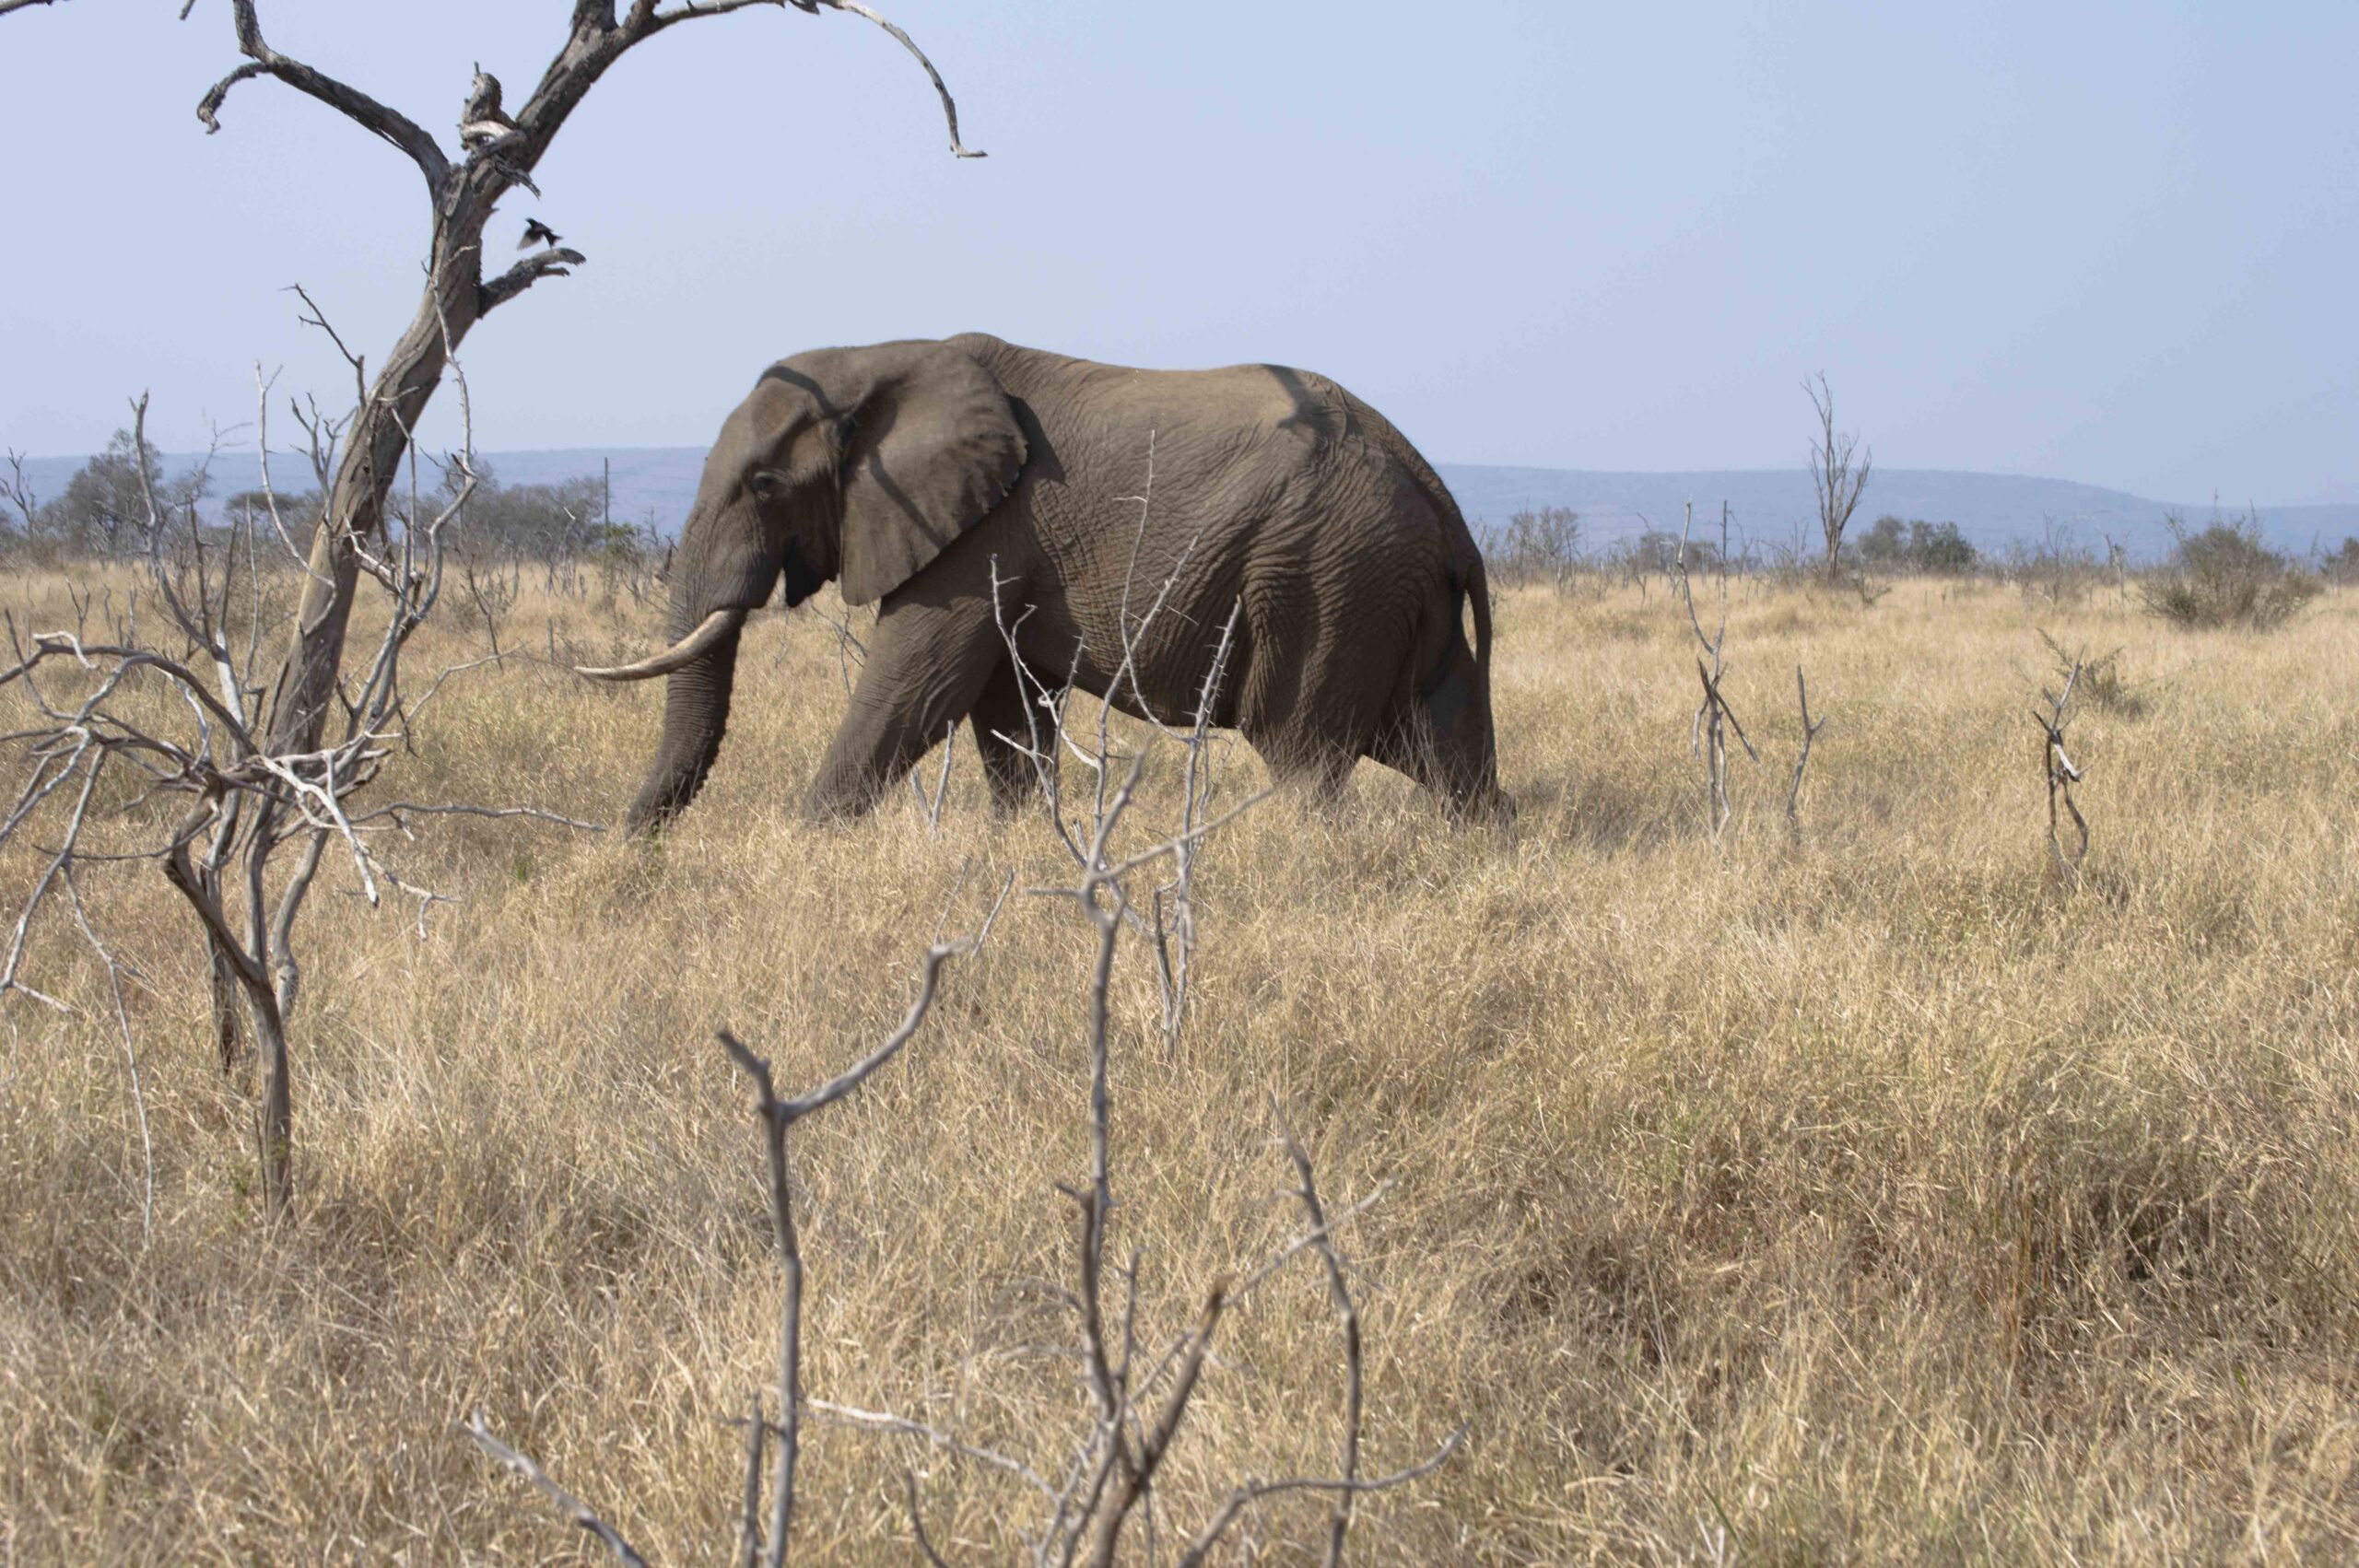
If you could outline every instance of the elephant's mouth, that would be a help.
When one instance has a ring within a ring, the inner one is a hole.
[[[784,552],[782,567],[782,603],[791,609],[811,597],[824,583],[825,578],[805,560],[798,548],[791,545]]]

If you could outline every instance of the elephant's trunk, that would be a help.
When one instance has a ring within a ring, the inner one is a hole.
[[[685,526],[675,570],[673,599],[667,628],[673,646],[650,658],[609,670],[583,671],[598,678],[633,680],[663,675],[667,679],[665,709],[656,758],[626,819],[632,834],[650,832],[686,807],[698,793],[715,760],[724,733],[744,621],[767,598],[780,572],[780,556],[742,507],[701,494]]]
[[[668,673],[664,715],[656,759],[628,813],[626,827],[634,836],[651,831],[687,806],[700,789],[716,758],[728,720],[741,629],[734,620],[721,638],[699,655]]]

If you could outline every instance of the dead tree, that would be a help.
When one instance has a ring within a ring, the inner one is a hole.
[[[411,324],[371,378],[354,361],[360,394],[310,552],[306,589],[264,725],[265,743],[276,751],[313,750],[333,701],[362,551],[382,534],[386,504],[408,441],[456,349],[479,320],[546,278],[564,275],[586,260],[578,251],[554,245],[527,255],[496,276],[485,276],[482,235],[499,200],[518,186],[537,193],[532,175],[569,116],[605,73],[633,48],[682,22],[729,15],[772,0],[685,0],[666,10],[662,0],[633,0],[618,14],[616,0],[575,0],[567,34],[529,96],[511,114],[515,128],[452,156],[426,128],[364,92],[274,49],[262,36],[257,0],[229,0],[235,42],[246,60],[205,93],[196,112],[209,131],[218,131],[220,109],[235,86],[267,76],[323,103],[407,156],[423,178],[428,201],[428,285]],[[861,16],[891,32],[922,64],[941,98],[955,157],[978,157],[959,142],[955,103],[936,71],[904,32],[854,0],[797,0],[806,13],[832,10]]]
[[[10,472],[6,479],[0,479],[0,501],[5,501],[19,514],[21,530],[29,537],[35,533],[41,503],[25,474],[25,454],[10,448],[5,454]],[[0,535],[5,535],[5,528],[0,526]]]
[[[1731,815],[1727,781],[1727,736],[1731,731],[1748,756],[1757,764],[1760,758],[1721,691],[1723,647],[1727,626],[1727,550],[1730,514],[1724,501],[1716,573],[1719,609],[1714,631],[1707,636],[1695,604],[1688,564],[1693,507],[1689,503],[1675,562],[1677,579],[1692,629],[1702,650],[1696,663],[1703,692],[1691,726],[1691,754],[1704,764],[1708,828],[1717,845]]]
[[[1872,451],[1859,449],[1856,433],[1837,433],[1832,392],[1823,372],[1802,384],[1813,402],[1821,431],[1812,445],[1811,462],[1820,526],[1825,544],[1825,573],[1830,584],[1839,579],[1841,541],[1872,469]]]
[[[195,112],[210,133],[236,86],[266,76],[314,99],[405,154],[422,175],[428,199],[427,287],[411,323],[373,375],[304,294],[308,322],[329,334],[352,371],[356,403],[348,416],[307,418],[322,498],[307,552],[298,549],[275,501],[269,520],[301,570],[300,597],[275,677],[254,682],[235,665],[205,591],[193,603],[175,602],[162,575],[165,605],[186,642],[185,660],[170,660],[123,640],[92,649],[78,636],[36,633],[0,684],[31,677],[44,661],[71,657],[87,669],[118,661],[86,709],[42,708],[64,729],[35,731],[29,743],[36,766],[7,831],[77,770],[128,761],[199,797],[162,855],[167,873],[204,922],[220,986],[241,990],[266,1075],[260,1140],[266,1193],[275,1209],[287,1200],[292,1124],[283,1024],[294,978],[291,926],[331,837],[344,843],[372,902],[387,878],[344,805],[370,779],[415,715],[399,685],[400,650],[440,591],[441,529],[466,502],[472,474],[440,516],[428,521],[417,503],[413,432],[475,322],[545,278],[563,276],[585,261],[581,252],[552,245],[487,278],[482,234],[499,201],[516,186],[537,192],[532,173],[581,99],[628,51],[682,22],[741,12],[767,0],[576,0],[565,36],[538,83],[497,135],[465,135],[456,158],[419,123],[359,89],[273,48],[263,36],[256,0],[229,0],[232,34],[244,61],[205,93]],[[96,723],[128,673],[157,670],[188,694],[201,733],[181,743],[145,734],[127,720]],[[391,596],[391,629],[357,683],[345,669],[345,642],[364,578]],[[979,157],[959,144],[955,104],[938,74],[904,31],[855,0],[796,0],[804,12],[844,11],[884,27],[922,64],[942,102],[954,156]],[[279,892],[276,917],[264,908],[272,857],[291,840],[306,843],[302,866]],[[405,456],[411,459],[410,523],[394,547],[386,520]],[[0,977],[0,995],[18,988],[25,930],[55,875],[41,879]],[[225,899],[233,863],[242,863],[246,929],[233,930]],[[164,538],[150,495],[149,535]],[[339,711],[345,719],[341,739],[327,736]],[[372,820],[401,820],[389,807]]]

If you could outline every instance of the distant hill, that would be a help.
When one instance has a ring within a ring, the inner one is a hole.
[[[1590,542],[1607,544],[1653,527],[1677,529],[1684,503],[1696,503],[1698,529],[1716,528],[1719,503],[1730,503],[1733,528],[1746,540],[1780,544],[1813,523],[1814,505],[1810,477],[1803,470],[1629,473],[1441,463],[1438,467],[1469,519],[1496,525],[1526,508],[1569,507],[1579,512]],[[1980,548],[2001,551],[2012,543],[2037,543],[2050,522],[2070,528],[2078,543],[2100,548],[2108,534],[2138,558],[2158,556],[2168,545],[2165,519],[2174,513],[2197,525],[2212,520],[2212,503],[2167,503],[2066,480],[1951,471],[1878,468],[1872,479],[1853,527],[1862,531],[1882,513],[1954,523]],[[653,521],[663,532],[675,532],[690,504],[702,469],[702,448],[492,451],[484,455],[501,484],[549,483],[612,464],[613,509],[617,521]],[[2275,547],[2298,555],[2359,533],[2359,504],[2259,507],[2261,532]],[[248,453],[222,453],[214,462],[217,497],[259,485],[258,462]],[[56,496],[84,458],[29,459],[27,475],[41,496]],[[307,471],[291,456],[272,465],[282,486]],[[174,473],[195,459],[172,453],[166,467]]]

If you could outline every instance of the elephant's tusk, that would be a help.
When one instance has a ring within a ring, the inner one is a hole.
[[[697,627],[671,648],[635,663],[614,667],[575,667],[577,674],[611,683],[636,681],[668,674],[697,660],[738,629],[746,613],[741,609],[722,609],[713,612]]]

